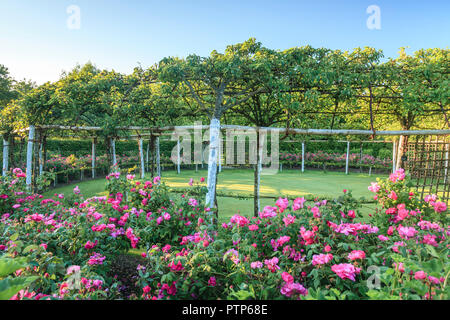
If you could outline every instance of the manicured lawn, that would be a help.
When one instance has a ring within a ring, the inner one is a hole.
[[[303,173],[297,170],[284,170],[283,172],[272,175],[261,175],[261,196],[285,196],[295,197],[300,196],[315,195],[321,198],[333,198],[339,196],[344,189],[351,190],[355,197],[371,198],[371,194],[367,188],[371,181],[375,181],[377,176],[364,174],[352,173],[348,175],[338,172],[307,171]],[[253,195],[253,171],[242,169],[224,169],[219,175],[217,188],[218,192],[246,195]],[[220,220],[225,221],[231,216],[237,213],[244,215],[251,216],[253,212],[253,199],[242,200],[229,197],[218,197],[219,213]],[[180,176],[174,171],[162,171],[162,181],[171,187],[178,188],[187,188],[189,179],[193,178],[197,182],[208,174],[205,169],[197,172],[193,170],[182,170]],[[74,186],[78,185],[85,197],[105,195],[104,188],[105,179],[97,180],[85,181],[51,190],[44,195],[49,196],[55,193],[63,193],[72,192]],[[274,199],[261,199],[261,206],[274,205]],[[367,214],[373,211],[374,205],[365,205],[363,213]]]

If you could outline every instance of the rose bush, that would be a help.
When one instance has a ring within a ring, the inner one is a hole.
[[[204,179],[197,183],[191,179],[189,192],[171,193],[158,176],[152,181],[142,181],[129,174],[115,172],[106,177],[108,196],[85,199],[77,186],[71,195],[58,195],[50,199],[25,193],[22,175],[4,178],[0,192],[2,213],[0,225],[0,253],[4,257],[26,259],[28,265],[15,273],[15,277],[38,277],[27,287],[14,295],[14,299],[113,299],[117,298],[140,299],[448,299],[448,278],[450,270],[448,259],[449,235],[448,210],[436,195],[429,195],[422,201],[412,189],[404,172],[400,169],[385,180],[381,180],[369,186],[381,208],[365,217],[360,211],[361,206],[348,190],[333,201],[278,198],[273,206],[266,206],[257,218],[235,215],[226,223],[215,225],[213,212],[204,206]],[[129,252],[141,255],[131,263],[118,262],[130,257]]]

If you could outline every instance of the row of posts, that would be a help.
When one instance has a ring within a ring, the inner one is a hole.
[[[26,175],[26,182],[28,186],[31,186],[32,180],[33,150],[33,146],[36,134],[35,126],[31,125],[29,129],[29,134],[27,148]],[[7,140],[3,138],[3,162],[2,175],[5,176],[8,170],[9,144]],[[139,147],[140,173],[141,178],[144,178],[145,174],[145,166],[143,144],[143,139],[139,138],[138,143]],[[159,136],[155,140],[157,175],[161,176]],[[96,176],[95,170],[96,164],[96,139],[94,139],[92,143],[92,179]],[[393,143],[392,172],[394,172],[398,166],[397,155],[397,147],[401,142],[398,144],[394,139]],[[177,164],[176,162],[177,173],[180,174],[181,170],[180,140],[178,137],[177,144]],[[346,159],[345,170],[345,174],[349,174],[350,141],[347,141]],[[41,143],[39,147],[39,174],[41,175],[43,171],[43,147]],[[111,139],[112,158],[113,166],[117,166],[117,161],[115,144],[115,140]],[[306,149],[305,144],[303,140],[302,145],[302,155],[301,172],[305,172],[305,153]],[[222,172],[222,151],[219,146],[218,155],[218,171]],[[149,156],[149,151],[147,147],[147,154],[146,159],[148,164]],[[282,171],[282,164],[280,164],[280,171]]]
[[[29,129],[26,158],[26,184],[28,189],[31,190],[33,179],[33,167],[34,143],[40,143],[38,152],[39,162],[39,168],[38,166],[39,175],[42,175],[44,167],[43,158],[43,143],[35,141],[36,135],[36,129],[34,125],[30,125]],[[5,176],[9,170],[9,142],[5,139],[3,139],[3,151],[2,172],[2,176]],[[139,148],[140,170],[140,177],[145,178],[145,166],[143,146],[143,139],[139,137],[138,144]],[[156,162],[157,176],[161,176],[160,151],[160,144],[159,137],[156,137],[155,141],[156,157]],[[96,178],[95,166],[96,168],[96,140],[94,137],[92,144],[92,157],[91,161],[92,167],[92,178]],[[117,161],[115,144],[115,140],[111,139],[112,160],[113,166],[117,166]],[[149,151],[147,148],[147,164],[149,157]],[[178,151],[179,149],[179,140],[178,142]]]

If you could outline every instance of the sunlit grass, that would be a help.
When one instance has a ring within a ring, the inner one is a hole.
[[[351,190],[354,196],[358,198],[363,197],[368,198],[372,196],[367,188],[371,181],[375,181],[377,176],[365,174],[353,173],[346,175],[340,172],[307,171],[302,173],[298,170],[285,170],[281,173],[261,176],[261,195],[273,197],[286,196],[292,197],[314,195],[320,198],[334,198],[342,194],[343,189]],[[219,174],[217,188],[218,192],[247,195],[253,195],[253,170],[237,169],[225,169]],[[249,216],[253,215],[253,199],[246,199],[242,200],[235,198],[218,196],[219,216],[221,221],[228,220],[230,216],[238,213]],[[71,193],[77,184],[85,197],[100,196],[107,195],[104,190],[105,182],[104,178],[80,182],[48,191],[43,195],[50,196],[56,193]],[[199,182],[201,177],[207,177],[207,172],[205,168],[196,172],[192,170],[182,170],[180,176],[174,171],[162,171],[162,181],[172,188],[187,188],[190,177]],[[262,198],[260,206],[273,205],[275,200]],[[374,205],[365,205],[362,211],[365,215],[373,211]]]

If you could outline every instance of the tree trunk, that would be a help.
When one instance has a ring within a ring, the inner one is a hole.
[[[256,143],[257,141],[257,162],[254,166],[254,217],[258,217],[260,210],[260,179],[262,168],[262,157],[263,147],[261,141],[262,140],[260,134],[260,133],[258,129],[256,134],[257,136]]]
[[[145,165],[144,158],[143,143],[143,139],[139,139],[139,146],[140,164],[140,173],[141,179],[144,179],[145,175]]]
[[[219,143],[220,123],[219,119],[213,117],[210,123],[210,141],[209,148],[208,171],[208,175],[207,184],[208,192],[206,196],[206,207],[214,208],[215,204],[216,192],[217,170],[217,163]]]
[[[399,140],[398,147],[397,157],[396,166],[396,170],[402,168],[404,169],[405,162],[403,159],[404,156],[406,156],[407,148],[409,137],[410,136],[405,136],[401,135]]]
[[[31,192],[32,182],[32,173],[33,167],[32,169],[33,164],[32,159],[33,161],[33,144],[35,136],[35,129],[34,125],[30,125],[29,129],[28,142],[27,147],[26,168],[26,180],[27,190]]]
[[[113,161],[112,159],[111,146],[111,139],[108,137],[106,137],[104,141],[105,145],[105,149],[107,157],[107,160],[108,166],[112,166],[111,165]],[[107,168],[107,171],[110,172],[110,168]]]

